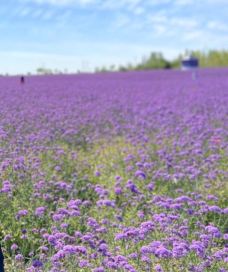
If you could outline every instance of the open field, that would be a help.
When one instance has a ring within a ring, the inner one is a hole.
[[[4,254],[6,271],[85,272],[125,271],[170,272],[223,272],[227,271],[228,255],[228,189],[227,180],[228,161],[227,157],[228,91],[228,69],[216,69],[212,70],[200,70],[193,81],[191,72],[169,71],[117,73],[91,75],[28,77],[24,85],[20,85],[18,77],[0,77],[0,233],[2,249]]]

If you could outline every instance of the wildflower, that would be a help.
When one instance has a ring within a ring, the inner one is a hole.
[[[153,191],[154,189],[155,184],[152,182],[150,183],[146,186],[149,191]]]
[[[16,219],[20,219],[20,218],[25,216],[28,215],[28,210],[19,210],[16,216]]]
[[[8,241],[12,239],[12,235],[9,234],[5,235],[4,240],[4,241]]]
[[[154,268],[156,272],[164,272],[164,271],[161,266],[162,265],[158,264],[157,265],[156,264]]]
[[[79,263],[79,267],[82,268],[89,267],[90,264],[89,263],[87,260],[80,260]]]
[[[164,247],[165,246],[162,246],[158,248],[155,250],[155,255],[160,258],[170,258],[172,256],[172,252]]]
[[[2,190],[1,188],[0,192],[5,193],[10,193],[12,190],[12,183],[11,185],[10,181],[6,180],[7,181],[3,181],[2,184]]]
[[[105,272],[105,271],[104,267],[98,267],[94,269],[93,268],[92,272]]]
[[[37,209],[36,207],[35,214],[37,217],[42,217],[44,215],[46,208],[47,207],[38,207]]]
[[[146,179],[146,175],[143,171],[139,170],[138,169],[135,173],[135,175],[137,178]]]
[[[131,192],[134,193],[138,194],[139,192],[139,190],[138,190],[136,185],[130,180],[129,180],[126,185],[126,188],[130,189]]]
[[[122,188],[120,187],[115,187],[115,194],[117,195],[121,195],[122,193]]]
[[[172,250],[172,254],[174,258],[181,258],[185,256],[186,256],[189,251],[189,248],[187,244],[182,242],[174,242],[174,245]]]
[[[209,206],[209,211],[217,213],[221,213],[222,209],[220,207],[216,206]]]
[[[39,260],[35,260],[32,262],[32,266],[36,268],[39,268],[43,266],[43,263]]]
[[[138,258],[138,254],[135,252],[128,255],[129,260],[130,259],[134,259],[133,260]]]
[[[95,175],[96,177],[100,177],[101,175],[102,174],[98,171],[95,171]]]
[[[23,261],[24,259],[24,258],[22,254],[18,254],[15,256],[15,260],[19,262]]]
[[[13,245],[12,243],[11,250],[14,251],[18,249],[18,245],[14,243]]]
[[[202,242],[198,241],[193,241],[191,245],[190,246],[190,250],[194,251],[199,257],[204,257],[205,252],[205,248]]]
[[[220,238],[221,237],[221,233],[218,228],[211,225],[212,226],[209,226],[205,227],[205,230],[210,234],[214,236],[212,237]]]

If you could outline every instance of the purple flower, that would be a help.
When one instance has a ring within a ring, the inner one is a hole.
[[[87,252],[86,248],[83,246],[79,246],[67,245],[63,247],[63,251],[67,254],[75,254],[79,253],[80,254],[84,254],[84,256]]]
[[[79,263],[79,267],[82,268],[89,267],[90,265],[88,261],[89,260],[80,260]]]
[[[133,260],[138,258],[138,253],[135,252],[128,255],[129,260],[130,259],[134,259]]]
[[[126,188],[130,189],[131,192],[134,193],[138,194],[139,192],[139,190],[138,190],[136,185],[130,180],[129,180],[126,185]]]
[[[228,214],[228,208],[224,208],[223,210],[223,214]]]
[[[187,255],[189,251],[189,248],[187,244],[183,242],[174,242],[173,248],[172,250],[172,254],[174,258],[181,258]]]
[[[190,250],[194,251],[199,257],[204,257],[205,253],[205,248],[203,243],[199,241],[193,241],[191,245],[190,246]]]
[[[138,169],[135,173],[135,177],[143,179],[146,179],[146,175],[143,171],[139,170]]]
[[[54,246],[55,244],[56,246],[57,241],[56,237],[53,235],[48,235],[48,238],[47,238],[50,245]]]
[[[8,241],[12,239],[12,235],[8,234],[4,237],[4,241]]]
[[[163,246],[160,247],[155,250],[155,255],[160,258],[170,258],[172,256],[172,252]]]
[[[104,206],[109,207],[113,207],[114,209],[115,205],[115,201],[110,200],[106,199],[102,200],[98,200],[97,202],[97,206],[100,207]]]
[[[105,271],[104,267],[98,267],[94,269],[93,268],[92,272],[105,272]]]
[[[96,171],[95,174],[96,177],[100,177],[101,175],[102,174],[98,171]]]
[[[143,211],[139,211],[138,210],[137,215],[140,219],[142,219],[146,216],[145,215]]]
[[[205,226],[205,230],[210,234],[214,236],[212,237],[220,238],[221,237],[221,233],[217,227],[211,226],[207,226],[206,228]]]
[[[43,266],[43,263],[39,260],[35,260],[32,262],[32,266],[36,268],[39,268]]]
[[[156,264],[154,268],[156,272],[164,272],[164,271],[161,266],[162,265],[158,264],[157,265]]]
[[[117,195],[121,195],[122,193],[122,188],[120,187],[115,187],[115,194]]]
[[[28,215],[28,210],[19,210],[16,216],[17,219],[21,219],[20,218],[25,216]]]
[[[35,214],[37,217],[42,217],[44,214],[46,210],[46,207],[38,207],[37,209],[36,207]]]
[[[2,184],[2,190],[1,188],[0,192],[5,193],[10,193],[12,190],[12,185],[10,181],[6,180],[7,181],[3,181]]]
[[[140,249],[141,254],[144,254],[153,253],[153,249],[149,246],[142,246],[141,251]]]
[[[23,261],[24,259],[24,258],[22,254],[18,254],[15,256],[15,260],[19,262]]]
[[[153,191],[155,186],[156,185],[152,182],[150,183],[146,186],[149,191]]]
[[[12,243],[11,250],[14,251],[18,249],[18,245],[14,243],[13,245]]]
[[[64,259],[66,255],[66,254],[63,250],[59,250],[57,253],[52,256],[51,261],[55,263],[59,261],[60,260]]]
[[[148,221],[141,223],[140,228],[145,232],[143,233],[147,233],[153,231],[155,227],[154,223],[151,221]]]
[[[152,261],[151,261],[150,257],[149,257],[145,255],[144,254],[141,258],[141,261],[147,263],[147,264],[151,264]]]
[[[221,213],[222,209],[217,206],[209,206],[209,211],[217,213]]]
[[[123,233],[119,233],[115,235],[115,240],[119,241],[117,240],[123,240],[123,239],[127,238],[127,235]]]

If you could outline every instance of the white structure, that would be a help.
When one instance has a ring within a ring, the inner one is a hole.
[[[190,70],[195,69],[199,67],[199,61],[196,57],[190,56],[186,56],[188,57],[183,58],[181,64],[181,69],[184,70]]]

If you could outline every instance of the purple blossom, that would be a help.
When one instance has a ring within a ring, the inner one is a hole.
[[[191,245],[190,246],[190,250],[194,251],[199,257],[204,257],[205,253],[205,248],[203,243],[199,241],[193,241]]]
[[[35,214],[36,216],[41,217],[43,216],[46,210],[46,207],[38,207],[37,209],[36,207]]]
[[[15,260],[19,262],[23,261],[24,259],[24,258],[22,254],[18,254],[15,256]]]
[[[1,188],[0,192],[4,193],[8,193],[12,192],[12,187],[13,187],[10,181],[6,180],[7,181],[3,181],[2,184],[2,190]]]
[[[126,189],[127,188],[133,193],[134,193],[138,194],[139,192],[139,190],[138,190],[136,185],[130,180],[129,180],[126,185]]]
[[[159,247],[155,250],[155,255],[160,258],[170,258],[172,256],[172,252],[163,246]]]
[[[156,272],[164,272],[164,270],[163,270],[161,265],[159,264],[157,264],[157,266],[156,264],[154,268]]]
[[[135,175],[137,178],[146,179],[146,175],[143,171],[139,170],[138,169],[135,173]]]
[[[18,245],[14,243],[13,245],[12,243],[11,250],[14,251],[18,249]]]
[[[24,216],[28,215],[28,210],[19,210],[16,216],[17,219],[20,219],[22,217],[26,217]]]
[[[43,266],[43,263],[39,260],[35,260],[32,262],[32,266],[36,268],[39,268]]]
[[[94,272],[105,272],[105,271],[104,267],[98,267],[96,268],[95,268],[91,271]]]

